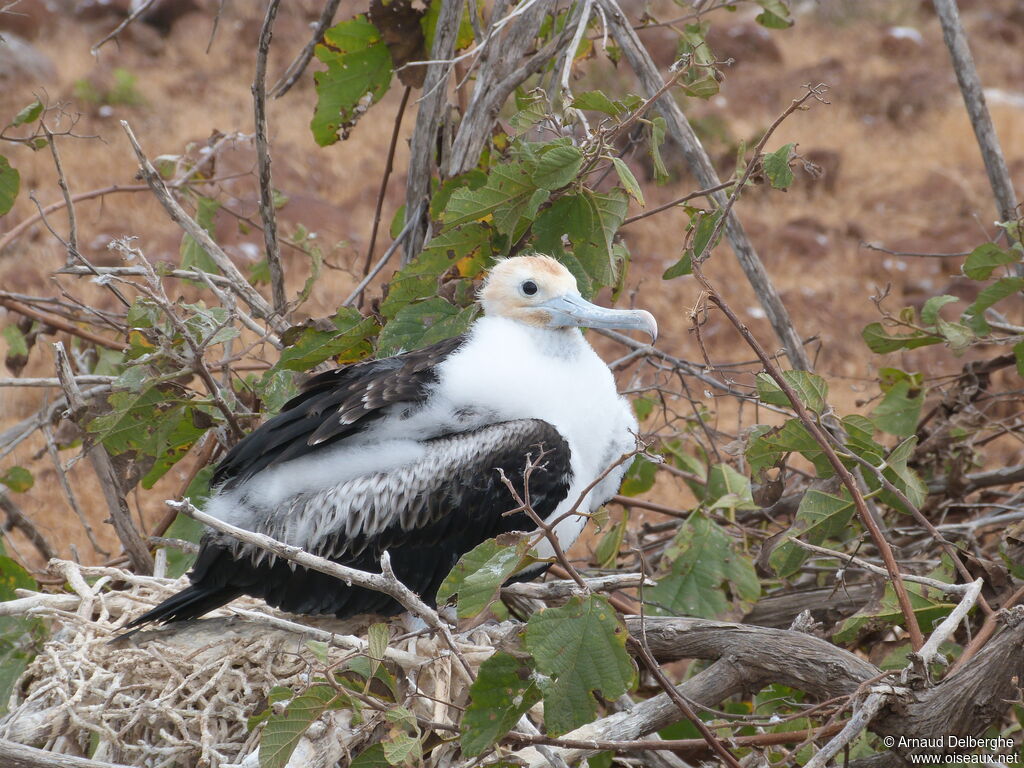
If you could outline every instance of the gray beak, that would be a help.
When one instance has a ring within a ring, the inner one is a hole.
[[[638,330],[647,334],[653,344],[657,337],[658,330],[656,320],[652,314],[643,310],[622,310],[603,308],[587,301],[578,295],[567,294],[549,300],[538,306],[549,311],[550,317],[549,327],[582,327],[624,330]]]

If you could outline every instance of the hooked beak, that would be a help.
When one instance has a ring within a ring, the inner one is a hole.
[[[582,327],[627,330],[639,330],[649,335],[652,345],[657,338],[658,329],[656,320],[652,314],[644,310],[622,310],[603,308],[587,301],[578,295],[567,294],[549,300],[538,306],[548,311],[550,316],[549,327],[553,328],[564,327]]]

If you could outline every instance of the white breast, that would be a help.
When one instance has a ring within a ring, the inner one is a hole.
[[[457,410],[464,407],[490,410],[490,421],[529,418],[541,419],[553,425],[569,444],[573,477],[567,499],[551,515],[557,519],[574,504],[584,490],[622,454],[633,449],[637,423],[626,400],[618,394],[611,372],[577,330],[556,331],[537,329],[503,318],[484,317],[475,324],[469,341],[439,367],[440,379],[436,392],[437,406]],[[578,510],[586,515],[615,492],[625,471],[625,464],[611,473],[587,498]],[[586,518],[573,515],[558,526],[559,541],[567,548],[585,526]],[[546,542],[540,547],[542,557],[551,554]]]

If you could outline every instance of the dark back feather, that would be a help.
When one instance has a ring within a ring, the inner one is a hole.
[[[319,374],[306,381],[301,393],[287,403],[278,415],[268,420],[233,447],[217,467],[212,480],[213,487],[230,489],[266,468],[303,456],[320,447],[351,436],[385,414],[388,406],[403,402],[413,407],[422,405],[437,380],[436,366],[466,342],[467,336],[460,335],[426,347],[384,359],[363,362]]]

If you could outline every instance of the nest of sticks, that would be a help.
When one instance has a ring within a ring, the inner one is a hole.
[[[258,601],[244,598],[198,622],[144,631],[120,640],[123,623],[185,586],[183,580],[141,576],[115,568],[81,566],[68,561],[52,560],[49,569],[66,580],[72,591],[58,594],[21,592],[18,599],[1,605],[5,615],[39,617],[53,622],[51,635],[14,687],[8,714],[0,723],[0,738],[62,754],[91,757],[96,762],[156,768],[185,765],[202,767],[257,766],[262,724],[250,728],[250,720],[269,707],[282,708],[285,703],[267,704],[271,689],[284,685],[299,693],[328,670],[370,650],[364,635],[368,621],[311,620],[302,624]],[[455,725],[471,681],[437,637],[414,632],[394,638],[394,630],[383,660],[395,677],[407,708],[434,723]],[[328,712],[304,734],[288,765],[329,766],[377,741],[386,727],[382,713],[367,712],[355,726],[350,711]],[[482,627],[454,636],[462,655],[475,669],[517,625],[510,623]],[[434,750],[431,763],[444,764],[446,750]]]

